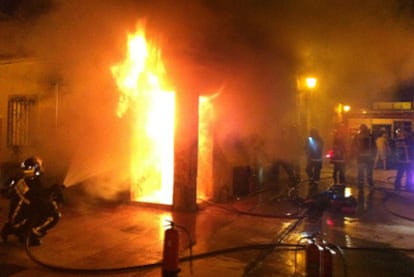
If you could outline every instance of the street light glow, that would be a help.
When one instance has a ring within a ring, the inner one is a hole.
[[[344,105],[343,109],[345,113],[346,112],[350,111],[351,107],[348,105]]]
[[[310,89],[312,89],[316,87],[317,83],[317,78],[313,77],[308,77],[305,79],[306,85],[306,87]]]

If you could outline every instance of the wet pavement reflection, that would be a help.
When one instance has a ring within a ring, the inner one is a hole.
[[[173,212],[167,209],[127,204],[109,206],[64,206],[62,221],[47,236],[40,247],[31,249],[34,258],[52,267],[40,265],[26,254],[23,246],[14,240],[0,245],[0,276],[96,276],[104,274],[115,276],[161,276],[160,268],[163,248],[164,231],[172,221],[179,227],[180,239],[180,276],[306,276],[306,246],[314,241],[329,247],[335,253],[332,258],[333,276],[414,276],[414,194],[407,192],[394,192],[389,181],[394,171],[375,171],[376,183],[375,188],[354,186],[351,170],[348,177],[349,183],[342,194],[356,203],[354,209],[342,209],[328,192],[332,186],[330,169],[326,168],[322,173],[322,182],[310,192],[306,180],[293,190],[283,179],[276,183],[262,184],[248,195],[233,198],[229,201],[218,203],[200,199],[198,212]],[[0,199],[0,221],[5,221],[7,202]]]

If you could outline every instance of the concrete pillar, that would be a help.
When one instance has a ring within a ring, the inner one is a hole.
[[[198,117],[199,98],[198,94],[187,91],[176,92],[175,101],[175,125],[174,158],[174,177],[173,200],[173,210],[180,211],[194,211],[197,209],[196,198],[197,174],[198,140],[198,127],[199,115]]]

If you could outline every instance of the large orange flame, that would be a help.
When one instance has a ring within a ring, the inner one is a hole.
[[[131,201],[165,204],[172,204],[173,191],[174,147],[174,136],[175,92],[165,86],[166,79],[164,66],[161,57],[160,50],[147,41],[143,26],[138,24],[137,32],[128,35],[128,49],[127,56],[124,61],[112,67],[111,70],[121,94],[117,110],[117,115],[122,118],[128,110],[130,112],[132,121],[131,154],[130,160],[131,164]],[[199,132],[197,194],[198,198],[211,198],[213,194],[212,160],[213,138],[211,120],[213,113],[211,99],[218,95],[207,97],[200,97],[199,110],[200,117]]]
[[[151,203],[172,204],[174,148],[174,99],[175,95],[173,91],[165,87],[165,69],[161,57],[160,50],[149,43],[146,38],[143,26],[139,24],[136,34],[128,34],[128,53],[124,61],[112,67],[111,70],[121,93],[117,111],[117,115],[121,117],[129,110],[133,123],[131,145],[131,200]]]

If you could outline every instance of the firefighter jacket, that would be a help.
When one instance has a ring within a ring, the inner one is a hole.
[[[346,144],[345,139],[339,138],[340,137],[335,137],[333,141],[332,152],[330,158],[330,162],[333,163],[345,163],[346,159]]]
[[[29,220],[33,215],[35,210],[40,207],[44,193],[44,189],[41,185],[39,178],[32,178],[26,177],[18,180],[13,187],[12,192],[10,196],[9,216],[9,223],[14,229],[18,229],[22,228],[27,224]]]
[[[368,161],[374,158],[373,153],[374,155],[374,143],[372,135],[369,133],[360,133],[356,135],[355,136],[352,143],[352,152],[354,157],[356,158],[357,162],[363,162]]]

